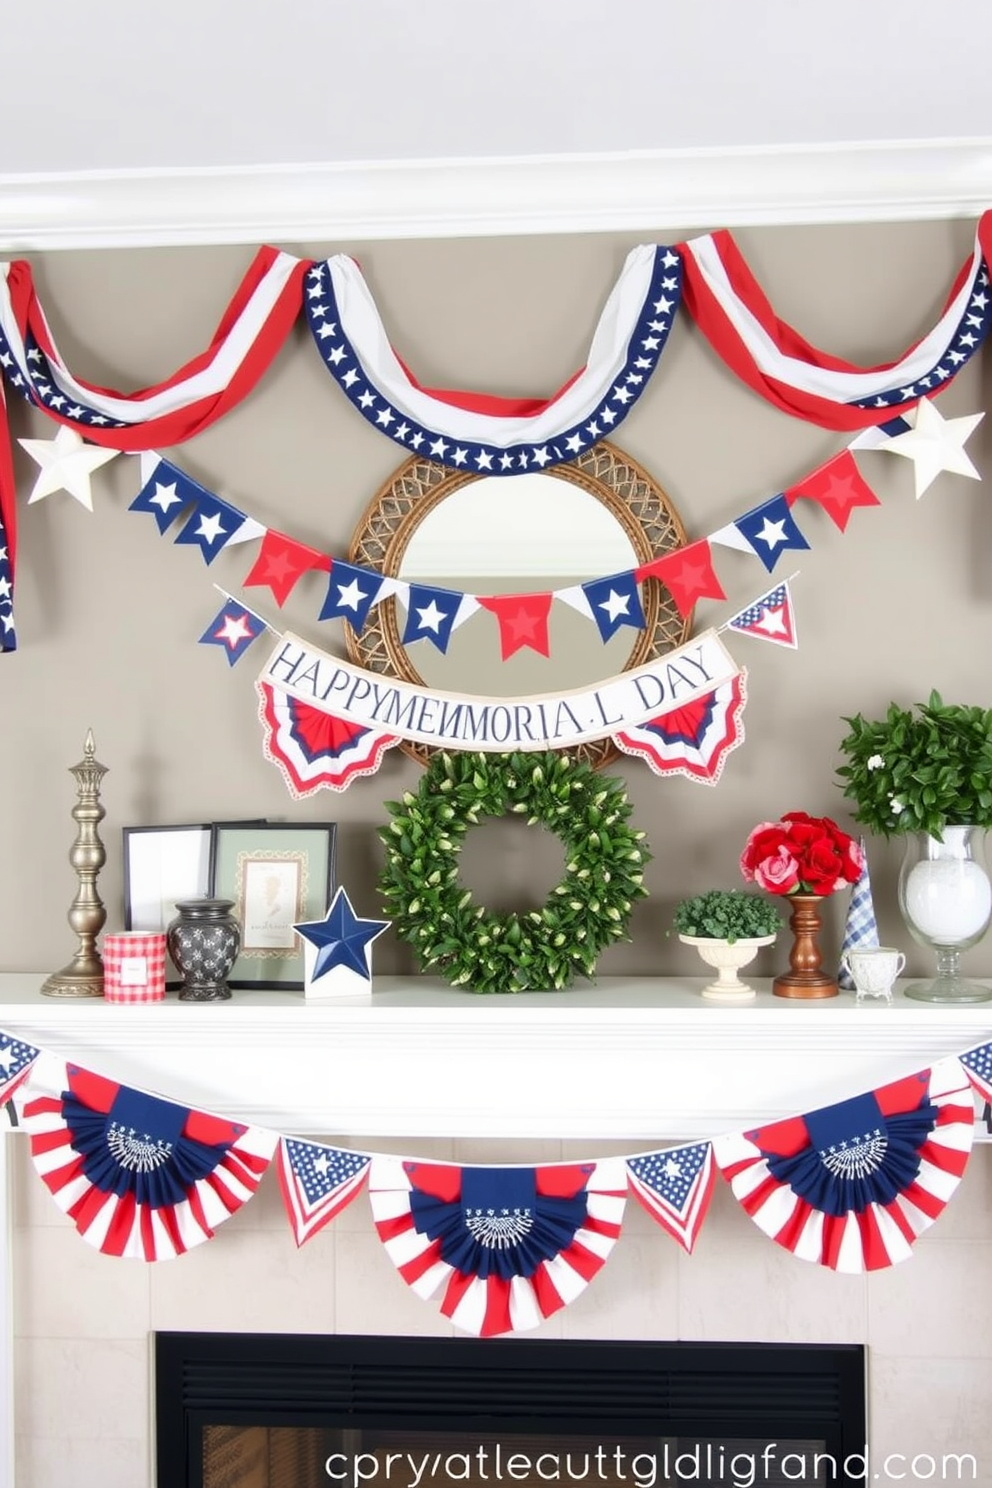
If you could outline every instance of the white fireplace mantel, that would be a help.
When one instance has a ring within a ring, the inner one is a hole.
[[[992,1038],[992,1003],[943,1007],[912,1002],[897,993],[892,1004],[856,1005],[852,994],[811,1002],[777,999],[763,982],[754,1003],[729,1008],[701,1000],[702,979],[602,978],[594,987],[561,993],[481,997],[423,978],[377,978],[372,995],[345,1005],[306,1000],[301,992],[237,991],[229,1003],[182,1003],[171,993],[164,1003],[130,1006],[42,998],[41,975],[0,974],[0,1028],[123,1083],[281,1132],[346,1137],[591,1138],[644,1142],[707,1137],[811,1109],[856,1094]]]

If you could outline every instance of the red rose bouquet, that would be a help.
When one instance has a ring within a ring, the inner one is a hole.
[[[761,823],[751,832],[740,860],[741,871],[746,881],[755,883],[762,889],[777,895],[804,893],[825,896],[854,883],[862,873],[863,857],[859,844],[830,818],[815,818],[804,812],[788,812],[777,822]]]

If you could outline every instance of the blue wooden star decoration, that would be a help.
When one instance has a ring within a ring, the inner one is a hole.
[[[341,887],[336,891],[324,921],[297,923],[294,928],[306,939],[318,948],[312,976],[312,982],[339,966],[344,966],[371,982],[371,953],[368,946],[389,927],[390,922],[363,918],[356,916],[346,891]]]

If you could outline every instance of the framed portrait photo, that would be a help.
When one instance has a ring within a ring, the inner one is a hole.
[[[293,927],[298,922],[323,919],[335,889],[336,823],[301,824],[265,822],[252,825],[217,823],[213,829],[210,894],[232,900],[242,931],[242,947],[227,983],[234,988],[269,987],[302,990],[304,986],[304,943]]]

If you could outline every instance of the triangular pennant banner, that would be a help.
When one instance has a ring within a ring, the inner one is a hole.
[[[711,1143],[703,1142],[644,1154],[627,1160],[627,1175],[630,1189],[649,1214],[690,1253],[707,1214],[715,1182],[716,1172]]]
[[[285,1207],[299,1247],[325,1226],[355,1198],[367,1179],[371,1159],[365,1154],[284,1136],[280,1140],[278,1151],[278,1172]]]
[[[726,622],[727,627],[741,634],[797,649],[798,643],[794,612],[789,585],[787,581],[763,595]]]
[[[41,1053],[38,1048],[18,1038],[13,1034],[0,1030],[0,1107],[8,1101],[30,1073],[32,1066]]]
[[[428,640],[442,653],[446,652],[452,631],[455,626],[463,596],[460,592],[433,586],[410,583],[407,601],[407,618],[401,641],[405,645],[422,640]]]
[[[985,1101],[992,1102],[992,1041],[972,1048],[961,1056],[961,1062],[971,1083]]]
[[[160,458],[128,509],[132,511],[149,513],[154,516],[160,533],[164,534],[176,519],[191,505],[197,506],[212,499],[209,491],[168,461]]]

